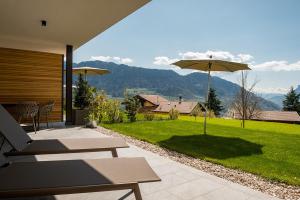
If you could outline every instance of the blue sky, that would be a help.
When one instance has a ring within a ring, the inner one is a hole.
[[[296,0],[170,0],[152,0],[151,2],[84,45],[75,51],[75,62],[94,59],[117,62],[140,67],[166,69],[172,69],[181,74],[189,73],[191,71],[180,70],[168,64],[174,61],[185,58],[196,59],[201,59],[211,54],[216,58],[234,61],[248,62],[253,69],[250,73],[251,80],[258,79],[257,92],[285,92],[291,86],[297,86],[300,82],[300,1]],[[221,73],[216,75],[236,83],[240,73]]]

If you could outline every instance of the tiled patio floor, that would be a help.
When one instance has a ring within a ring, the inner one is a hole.
[[[206,173],[173,161],[144,150],[130,144],[130,148],[122,149],[118,150],[119,156],[122,157],[145,157],[151,166],[161,178],[163,182],[140,184],[143,199],[148,200],[228,200],[252,200],[257,199],[261,200],[276,199],[275,198],[243,186],[236,184]],[[95,130],[76,127],[69,127],[71,128],[51,129],[39,131],[36,135],[30,134],[34,139],[59,138],[106,137]],[[128,192],[126,191],[115,191],[111,192],[106,192],[90,193],[70,195],[58,195],[54,197],[56,198],[50,197],[44,199],[75,200],[97,200],[113,200],[121,197]],[[86,159],[93,159],[107,157],[111,157],[111,154],[107,152],[98,152],[96,153],[62,154],[56,155],[48,155],[36,156],[36,159],[41,160]],[[18,160],[30,160],[30,157],[19,157]],[[126,199],[135,199],[132,195]],[[41,200],[45,198],[37,198]]]

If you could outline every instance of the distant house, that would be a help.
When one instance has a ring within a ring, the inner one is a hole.
[[[154,110],[163,102],[168,102],[168,100],[158,95],[148,95],[140,94],[136,96],[140,101],[142,107],[141,112],[149,111],[153,111]]]
[[[259,114],[258,114],[250,120],[265,121],[275,122],[290,123],[300,123],[300,118],[299,114],[295,111],[260,111]],[[234,114],[232,118],[241,119],[241,117],[239,114]]]
[[[299,114],[295,111],[263,111],[256,117],[252,120],[265,121],[281,122],[288,123],[300,123],[300,118]]]
[[[189,101],[182,101],[182,99],[180,96],[178,101],[170,101],[158,95],[145,95],[141,94],[136,96],[140,99],[142,106],[141,112],[142,111],[149,111],[159,113],[169,113],[169,111],[173,108],[177,110],[180,114],[184,114],[188,115],[192,113],[194,109],[200,109],[204,112],[204,108],[199,102]]]

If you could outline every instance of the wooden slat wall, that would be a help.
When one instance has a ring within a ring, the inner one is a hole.
[[[14,104],[20,101],[36,101],[40,103],[45,103],[51,100],[55,100],[55,107],[49,119],[51,121],[62,121],[63,114],[62,109],[62,83],[63,55],[57,54],[12,49],[0,48],[0,104]]]

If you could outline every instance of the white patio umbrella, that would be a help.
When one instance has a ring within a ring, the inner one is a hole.
[[[84,66],[85,67],[77,67],[72,69],[72,73],[76,75],[83,74],[85,79],[86,81],[87,79],[87,75],[102,75],[110,73],[110,71],[106,69],[96,68]],[[67,71],[65,70],[64,70],[65,72]]]
[[[250,69],[247,64],[232,62],[220,60],[212,59],[212,55],[210,57],[211,59],[197,60],[181,60],[172,64],[178,66],[183,69],[191,69],[203,71],[207,71],[208,73],[208,85],[206,98],[206,102],[208,102],[210,86],[210,84],[211,74],[210,76],[211,71],[236,72],[234,71],[243,70],[250,70]],[[205,109],[204,130],[204,134],[206,134],[206,126],[207,112],[207,108]]]
[[[106,69],[95,68],[86,66],[82,67],[80,67],[74,68],[72,70],[73,74],[79,75],[80,74],[84,74],[85,80],[87,80],[87,75],[102,75],[110,73],[110,71]]]

